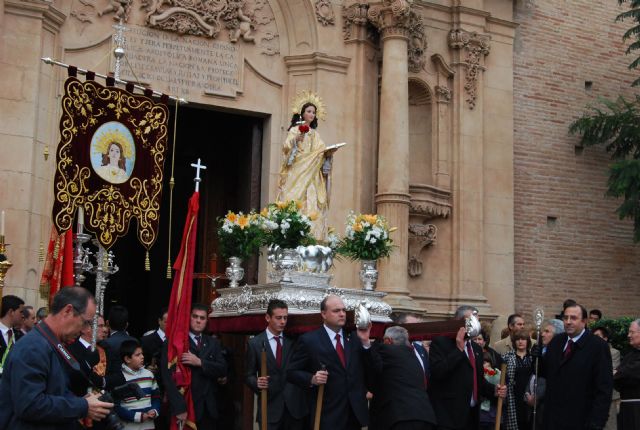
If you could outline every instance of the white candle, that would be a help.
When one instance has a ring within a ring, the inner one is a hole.
[[[4,236],[5,234],[5,211],[3,210],[0,215],[0,236]]]
[[[81,234],[83,233],[84,219],[84,212],[82,207],[81,206],[78,210],[78,220],[77,224],[78,228],[78,233]]]

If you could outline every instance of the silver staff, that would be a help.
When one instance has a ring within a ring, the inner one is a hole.
[[[537,357],[535,367],[535,377],[533,391],[534,400],[533,411],[533,428],[536,428],[537,410],[538,387],[539,371],[539,362],[542,356]],[[537,343],[538,347],[542,352],[541,337],[541,327],[543,322],[544,316],[544,312],[542,308],[539,307],[534,310],[534,320],[536,328],[537,334]]]

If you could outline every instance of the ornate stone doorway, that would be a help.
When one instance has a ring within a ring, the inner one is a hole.
[[[225,214],[227,210],[247,211],[260,205],[260,189],[263,118],[213,110],[191,105],[178,110],[177,144],[174,176],[175,180],[171,229],[171,254],[173,263],[178,252],[182,236],[186,212],[186,204],[194,189],[194,169],[189,166],[200,158],[206,167],[200,187],[200,208],[195,272],[208,273],[213,271],[212,258],[217,255],[216,219]],[[121,304],[129,309],[131,333],[140,336],[144,331],[154,327],[157,311],[168,304],[172,281],[166,278],[167,252],[169,237],[169,182],[171,175],[171,164],[168,158],[165,168],[165,182],[158,239],[150,253],[152,268],[151,272],[144,271],[144,250],[139,245],[133,231],[118,242],[113,248],[120,271],[112,277],[106,292],[106,312],[111,304]],[[210,283],[207,279],[195,282],[193,300],[205,303],[210,303]],[[257,259],[245,263],[246,282],[257,283]],[[218,272],[224,270],[225,261],[217,260]],[[174,107],[171,107],[171,137],[172,142]],[[92,280],[88,280],[86,285],[92,285]]]

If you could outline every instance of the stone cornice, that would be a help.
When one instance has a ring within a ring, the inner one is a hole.
[[[52,2],[46,1],[31,1],[1,0],[5,2],[5,13],[10,14],[38,19],[42,20],[45,29],[52,32],[57,33],[66,19],[66,15],[54,6]]]
[[[315,52],[310,54],[297,55],[293,56],[285,56],[284,61],[289,71],[293,72],[323,70],[339,73],[346,74],[351,59],[347,57],[337,56],[333,56],[323,53]]]

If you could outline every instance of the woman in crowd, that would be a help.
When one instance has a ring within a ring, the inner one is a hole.
[[[533,361],[530,354],[531,344],[531,339],[527,330],[519,330],[512,335],[512,342],[513,350],[505,354],[503,358],[507,366],[507,385],[508,389],[507,398],[507,409],[506,430],[529,430],[528,409],[525,400],[525,391],[529,382],[530,378],[533,373]]]
[[[631,323],[628,333],[628,337],[632,350],[624,356],[620,365],[614,374],[614,387],[620,394],[620,411],[618,417],[618,429],[623,430],[636,430],[640,429],[640,319],[637,319]]]

